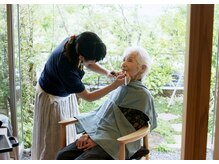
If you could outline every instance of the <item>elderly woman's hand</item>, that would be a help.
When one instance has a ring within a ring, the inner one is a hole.
[[[91,138],[87,138],[89,139],[86,139],[86,142],[85,139],[82,143],[81,145],[80,143],[80,145],[76,143],[77,148],[79,149],[83,149],[85,151],[91,148],[96,146],[96,144]]]
[[[82,135],[76,142],[76,145],[78,149],[79,149],[85,145],[87,144],[87,140],[89,139],[89,135],[87,134]]]

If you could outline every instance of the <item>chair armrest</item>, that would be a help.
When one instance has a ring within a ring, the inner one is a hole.
[[[148,146],[147,139],[147,135],[149,131],[149,126],[145,126],[140,129],[134,132],[127,135],[121,137],[116,140],[119,141],[120,148],[119,149],[119,158],[120,160],[124,160],[125,158],[125,144],[136,141],[144,137],[144,143],[146,143],[147,148]]]
[[[116,140],[119,141],[121,143],[125,144],[136,141],[142,138],[148,134],[149,130],[149,126],[145,126],[140,129],[134,132],[127,135],[121,137]]]
[[[70,124],[74,124],[78,122],[79,121],[75,118],[71,118],[71,119],[59,121],[58,123],[63,126],[66,126]]]

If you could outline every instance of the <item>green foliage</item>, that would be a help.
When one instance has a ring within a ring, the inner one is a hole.
[[[100,99],[92,102],[89,102],[82,99],[79,100],[79,109],[80,113],[86,113],[94,110],[100,107],[106,98],[107,97],[104,97]]]
[[[32,143],[32,134],[33,120],[32,116],[30,117],[29,117],[28,121],[26,120],[24,120],[23,126],[24,130],[23,128],[24,132],[24,142],[25,140],[24,144],[25,149],[26,148],[30,148]],[[26,112],[25,115],[27,114]]]
[[[183,95],[179,96],[174,97],[174,101],[173,101],[174,103],[170,105],[169,105],[171,98],[169,97],[164,97],[160,96],[155,98],[155,107],[158,113],[170,113],[176,115],[182,115],[183,107],[183,97],[182,97]]]
[[[208,118],[208,134],[210,135],[214,135],[214,131],[213,133],[214,130],[215,122],[214,122],[216,117],[215,116],[216,108],[215,110],[216,103],[215,105],[216,102],[214,98],[210,100],[210,102],[209,106],[210,106]]]
[[[164,35],[161,36],[163,36],[161,42],[164,45],[162,46],[165,50],[166,48],[167,53],[171,53],[171,55],[176,57],[177,54],[183,52],[185,52],[186,28],[186,24],[187,10],[186,5],[184,6],[181,5],[177,6],[178,5],[171,7],[167,8],[165,14],[160,17],[160,21],[161,29],[162,30]]]
[[[33,42],[33,9],[30,5],[25,5],[20,7],[20,35],[22,39],[20,40],[21,48],[21,65],[22,79],[21,77],[22,85],[22,108],[23,116],[24,137],[25,148],[31,147],[32,132],[33,122],[33,107],[34,102],[35,90],[34,86],[36,85],[35,69],[36,65],[35,54]]]
[[[173,149],[169,148],[167,144],[163,143],[163,144],[156,146],[158,147],[153,148],[159,152],[168,153],[169,152],[173,152]]]
[[[155,96],[162,92],[162,87],[166,84],[170,83],[172,79],[171,75],[172,71],[172,68],[168,61],[164,59],[165,60],[161,60],[158,62],[154,62],[151,72],[145,80],[145,83],[148,88],[152,93]]]
[[[174,135],[176,135],[177,134],[173,128],[172,128],[170,123],[167,121],[161,120],[163,119],[158,119],[158,123],[157,123],[158,125],[156,129],[153,131],[159,133],[161,136],[165,138],[165,142],[169,144],[174,144],[175,142],[173,136]]]
[[[6,7],[5,7],[2,5],[0,5],[0,22],[1,26],[0,31],[0,82],[0,113],[8,114],[7,113],[7,106],[6,101],[9,94],[9,78],[8,71],[9,73],[8,64],[7,47],[7,32],[5,29],[7,28],[6,11]]]

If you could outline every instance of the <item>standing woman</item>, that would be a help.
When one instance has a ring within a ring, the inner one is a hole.
[[[84,32],[76,36],[75,35],[65,39],[62,43],[55,48],[48,60],[40,76],[36,90],[36,94],[34,116],[33,134],[31,156],[33,160],[44,159],[48,159],[50,160],[55,159],[57,153],[60,147],[59,143],[60,139],[60,128],[58,124],[60,120],[68,119],[73,117],[79,113],[76,95],[81,98],[88,101],[94,101],[104,96],[121,85],[125,84],[125,75],[118,75],[113,83],[101,89],[91,92],[87,91],[82,81],[81,81],[84,75],[83,66],[84,66],[93,71],[106,76],[110,77],[112,76],[109,71],[105,69],[96,63],[104,58],[106,54],[106,46],[96,34],[91,32]],[[76,139],[76,134],[73,126],[67,128],[67,140],[69,144]]]

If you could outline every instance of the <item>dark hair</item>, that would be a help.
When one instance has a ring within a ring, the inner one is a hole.
[[[97,62],[103,59],[106,55],[106,47],[105,45],[99,37],[98,35],[92,32],[84,32],[76,36],[71,36],[64,46],[64,50],[63,53],[68,59],[75,69],[77,67],[79,63],[79,58],[78,60],[79,55],[82,55],[85,59],[86,60],[94,60]]]
[[[65,44],[64,46],[64,50],[62,54],[67,57],[68,60],[75,69],[78,67],[79,61],[78,56],[79,56],[76,51],[76,36],[71,36]]]
[[[81,55],[86,59],[84,60],[95,60],[96,62],[102,60],[106,55],[106,47],[105,45],[99,37],[98,35],[92,32],[84,32],[79,35],[78,35],[76,39],[76,43],[78,43],[78,46],[77,53]]]

